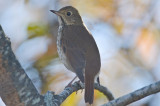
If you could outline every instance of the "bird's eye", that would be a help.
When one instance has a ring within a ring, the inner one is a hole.
[[[69,10],[67,13],[67,16],[71,16],[72,14]]]

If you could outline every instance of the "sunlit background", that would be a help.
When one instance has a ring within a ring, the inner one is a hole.
[[[28,75],[32,80],[37,89],[41,94],[45,94],[47,90],[53,91],[57,94],[59,94],[75,75],[75,74],[67,70],[61,63],[58,58],[56,46],[56,41],[58,26],[57,17],[48,10],[54,9],[57,10],[65,6],[71,5],[78,9],[86,26],[87,26],[95,39],[100,51],[102,66],[101,65],[100,81],[102,85],[108,87],[116,98],[138,89],[154,82],[160,80],[160,9],[160,0],[0,0],[0,22],[6,34],[11,40],[13,50],[16,56]],[[79,91],[77,94],[73,93],[61,106],[84,106],[84,92]],[[160,106],[160,94],[156,94],[129,105],[130,106]],[[104,95],[95,90],[94,105],[95,106],[106,103],[108,101]],[[5,106],[1,100],[0,101],[0,106]]]

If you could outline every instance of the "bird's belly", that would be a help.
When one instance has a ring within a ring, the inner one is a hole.
[[[57,49],[60,60],[66,67],[66,68],[70,68],[68,66],[67,59],[65,53],[64,53],[62,48],[60,44],[59,45],[59,41],[57,41]]]
[[[69,62],[68,61],[68,60],[65,53],[64,53],[61,41],[62,37],[62,36],[60,28],[58,33],[57,40],[57,50],[60,60],[64,65],[67,69],[74,72],[72,69],[72,68]]]

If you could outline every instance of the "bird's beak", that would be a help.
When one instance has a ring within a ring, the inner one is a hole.
[[[50,11],[59,16],[61,15],[59,11],[51,10]]]

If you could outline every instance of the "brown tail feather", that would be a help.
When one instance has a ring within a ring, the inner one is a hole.
[[[87,75],[87,79],[85,76],[85,103],[93,104],[94,92],[94,77],[93,79],[90,75],[89,78]]]

